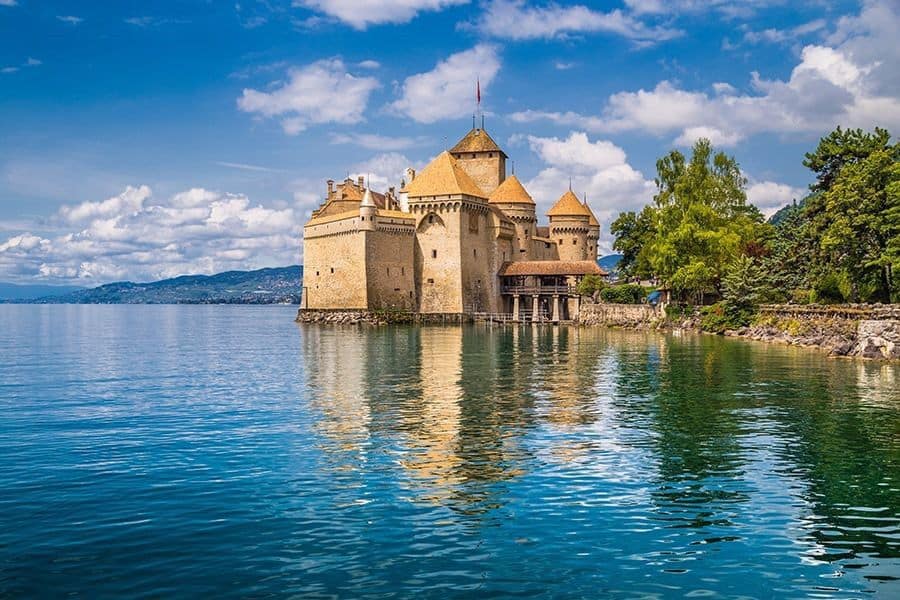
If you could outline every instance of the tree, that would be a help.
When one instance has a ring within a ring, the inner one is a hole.
[[[889,302],[898,292],[894,274],[898,266],[898,237],[900,233],[900,144],[890,145],[890,133],[880,128],[872,134],[857,130],[844,131],[839,128],[821,140],[815,153],[808,154],[804,164],[817,172],[817,183],[812,187],[822,192],[807,204],[806,210],[824,257],[832,268],[841,271],[850,284],[850,301],[875,300]]]
[[[640,213],[630,212],[620,213],[619,217],[611,224],[611,232],[616,238],[613,244],[613,249],[623,255],[617,269],[626,277],[648,278],[652,275],[647,254],[644,250],[654,234],[653,223],[653,210],[652,206],[646,206]]]
[[[715,154],[708,139],[700,139],[694,146],[690,162],[678,150],[657,161],[657,194],[654,198],[653,231],[646,249],[650,269],[680,296],[700,300],[705,292],[720,291],[721,279],[726,266],[739,256],[747,245],[760,237],[765,228],[758,210],[746,202],[746,181],[735,159],[720,152]]]

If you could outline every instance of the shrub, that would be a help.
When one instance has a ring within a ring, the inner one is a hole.
[[[607,285],[600,276],[592,274],[588,274],[580,281],[577,287],[577,292],[583,296],[593,296],[597,291],[601,291]]]
[[[611,286],[603,288],[600,292],[600,296],[601,300],[608,303],[623,304],[637,304],[641,303],[644,297],[644,292],[642,286],[635,284],[624,284],[626,285]]]
[[[827,274],[817,281],[815,286],[810,295],[810,299],[812,303],[832,304],[844,302],[845,298],[844,294],[841,290],[842,283],[841,278],[838,274],[833,272]]]
[[[713,333],[721,334],[728,330],[734,330],[749,325],[753,319],[754,313],[753,309],[733,307],[723,302],[718,303],[701,308],[701,328],[705,331]]]

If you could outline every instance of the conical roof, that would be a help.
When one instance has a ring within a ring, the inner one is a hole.
[[[506,156],[502,150],[484,129],[477,128],[473,128],[449,151],[453,153],[498,152]]]
[[[511,175],[502,182],[491,194],[489,198],[489,202],[494,203],[521,204],[535,205],[534,201],[519,180],[515,175]]]
[[[587,210],[590,216],[589,221],[589,225],[593,227],[600,227],[599,221],[597,219],[595,215],[585,199],[583,205]]]
[[[371,191],[367,186],[361,202],[361,206],[368,207],[375,207],[375,205]]]
[[[551,217],[572,216],[581,216],[591,218],[591,211],[583,204],[571,190],[568,190],[550,209],[546,214]]]
[[[445,151],[440,154],[430,163],[406,186],[405,190],[410,198],[418,197],[461,194],[482,198],[486,198],[485,194],[464,170],[459,165],[449,152]]]

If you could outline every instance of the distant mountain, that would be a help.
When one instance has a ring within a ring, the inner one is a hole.
[[[802,210],[805,205],[815,194],[811,194],[798,202],[794,202],[783,207],[776,212],[767,220],[771,225],[778,226],[793,212],[798,210]]]
[[[302,288],[302,266],[291,266],[279,268],[268,268],[251,271],[232,271],[211,275],[189,275],[148,283],[120,282],[103,285],[95,288],[78,290],[62,295],[19,301],[34,303],[121,304],[252,304],[300,303]]]
[[[78,286],[16,284],[0,282],[0,302],[28,300],[46,297],[59,296],[86,289]]]
[[[624,256],[620,254],[610,254],[597,259],[597,263],[601,268],[610,273],[614,272],[617,268],[619,263]]]

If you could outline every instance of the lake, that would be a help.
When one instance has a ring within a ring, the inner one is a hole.
[[[716,337],[554,327],[324,327],[293,324],[296,306],[19,306],[3,305],[0,316],[0,597],[472,597],[900,597],[900,366],[825,357],[820,352]]]

